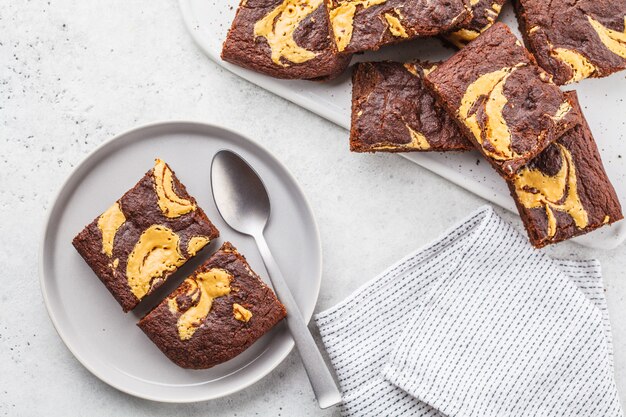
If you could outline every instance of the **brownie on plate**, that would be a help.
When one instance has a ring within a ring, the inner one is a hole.
[[[169,359],[181,367],[193,369],[206,369],[231,359],[245,350],[287,315],[285,309],[274,293],[251,269],[246,260],[228,241],[171,294],[141,320],[138,325]]]
[[[483,32],[494,24],[499,15],[503,5],[506,0],[471,0],[472,19],[467,25],[445,36],[445,38],[460,49],[479,36]]]
[[[554,81],[560,85],[578,81],[588,77],[603,77],[626,68],[626,0],[586,0],[568,1],[516,0],[518,18],[526,45],[534,55],[540,65],[554,77]]]
[[[589,127],[582,115],[581,123],[564,135],[518,172],[508,184],[528,233],[531,242],[535,247],[540,247],[586,233],[623,218],[620,204],[614,189],[606,175],[599,152]],[[581,113],[575,92],[568,92],[567,95]]]
[[[418,0],[327,0],[329,6],[330,20],[337,46],[340,52],[348,52],[352,53],[368,50],[376,50],[384,45],[394,43],[422,36],[431,36],[441,34],[457,28],[467,23],[471,19],[470,0],[432,0],[428,1]]]
[[[462,130],[497,170],[505,177],[509,177],[577,123],[579,118],[578,113],[545,71],[538,67],[530,54],[505,24],[496,23],[464,48],[425,77],[425,82],[440,102],[457,121]]]
[[[73,245],[126,312],[133,309],[142,299],[164,283],[167,278],[213,239],[219,236],[218,231],[165,162],[156,159],[155,166],[130,190],[78,234],[73,240]]]
[[[356,64],[353,73],[352,109],[350,139],[350,149],[355,152],[455,151],[473,149],[473,145],[461,133],[455,123],[445,110],[438,105],[432,95],[423,84],[424,73],[432,70],[436,64],[414,62],[405,64],[393,62],[373,62]]]
[[[338,54],[331,32],[327,8],[323,0],[242,0],[223,46],[221,55],[224,60],[243,67],[278,78],[293,79],[334,78],[346,69],[351,58],[349,54]]]

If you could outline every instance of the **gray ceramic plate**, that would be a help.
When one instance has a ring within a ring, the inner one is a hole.
[[[136,325],[139,318],[177,285],[225,240],[231,241],[247,258],[252,266],[265,280],[269,280],[253,240],[229,228],[220,217],[212,199],[210,185],[210,166],[213,155],[220,149],[230,149],[245,157],[265,181],[271,199],[272,213],[266,232],[268,241],[305,318],[310,319],[317,300],[321,278],[321,250],[318,230],[311,209],[296,182],[283,165],[256,143],[233,132],[205,124],[188,122],[169,122],[146,126],[119,135],[98,148],[76,168],[61,189],[50,211],[41,246],[40,277],[43,295],[51,318],[61,338],[80,362],[100,379],[122,391],[143,398],[167,402],[189,402],[213,399],[243,389],[266,375],[282,361],[293,347],[293,342],[282,323],[233,360],[208,370],[184,370],[170,362]],[[130,188],[151,168],[156,157],[167,161],[221,232],[220,242],[214,242],[174,275],[165,286],[147,299],[133,312],[124,314],[118,304],[71,245],[72,237]]]

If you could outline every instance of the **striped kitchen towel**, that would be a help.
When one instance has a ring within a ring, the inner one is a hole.
[[[347,416],[426,416],[430,417],[551,416],[623,416],[614,380],[610,328],[599,263],[595,261],[554,261],[530,246],[525,238],[495,214],[491,207],[483,207],[435,242],[402,260],[362,287],[340,304],[315,316],[322,338],[337,375],[343,394],[342,415]]]

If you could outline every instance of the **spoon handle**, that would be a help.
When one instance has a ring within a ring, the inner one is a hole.
[[[285,305],[287,312],[286,322],[300,355],[320,408],[324,409],[341,403],[341,394],[313,338],[289,288],[261,232],[254,237],[276,293],[281,302]]]

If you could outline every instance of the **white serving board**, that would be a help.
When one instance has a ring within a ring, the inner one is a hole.
[[[221,47],[234,16],[238,5],[238,0],[179,0],[182,13],[186,24],[195,41],[210,58],[233,73],[307,109],[346,129],[350,129],[351,86],[349,70],[337,79],[325,83],[297,80],[279,80],[241,68],[220,60]],[[586,80],[563,89],[576,89],[588,121],[594,134],[609,176],[622,203],[626,208],[626,71],[603,79]],[[515,205],[504,182],[477,152],[448,154],[432,153],[408,153],[403,156],[466,189],[512,212],[517,212]],[[455,52],[435,39],[419,39],[399,45],[387,47],[379,51],[355,56],[352,62],[364,61],[421,59],[434,61],[445,59]],[[626,240],[626,220],[575,239],[578,243],[595,248],[612,249]],[[506,23],[519,35],[512,5],[506,4],[500,19]],[[346,152],[348,148],[348,136],[346,132]]]

